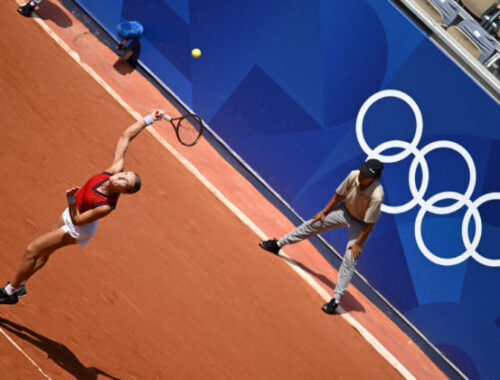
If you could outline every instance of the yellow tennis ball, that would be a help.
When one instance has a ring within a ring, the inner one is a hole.
[[[192,53],[191,53],[194,58],[199,58],[201,55],[201,50],[197,48],[196,48],[192,50]]]

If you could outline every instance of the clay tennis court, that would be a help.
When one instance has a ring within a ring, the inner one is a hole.
[[[27,283],[28,296],[14,306],[0,305],[0,327],[5,334],[0,336],[0,378],[157,379],[250,379],[401,378],[401,374],[341,317],[321,313],[322,298],[283,261],[257,248],[259,237],[150,133],[144,132],[133,141],[127,153],[126,169],[139,172],[144,184],[139,194],[122,196],[115,212],[101,221],[96,235],[85,250],[76,245],[56,252],[45,267]],[[15,1],[0,2],[0,108],[3,122],[0,128],[0,172],[3,184],[0,189],[0,260],[0,282],[10,280],[29,241],[50,229],[66,206],[65,189],[85,183],[86,179],[110,165],[115,144],[122,130],[136,119],[61,48],[34,20],[18,16]],[[119,70],[114,53],[103,46],[58,3],[45,0],[39,16],[117,91],[133,109],[143,115],[157,107],[174,110],[149,83],[136,72]],[[257,225],[269,227],[266,223],[284,218],[267,203],[242,202],[259,198],[259,193],[220,158],[205,140],[193,148],[181,148],[167,122],[154,125],[161,135],[231,199],[236,206],[241,206]],[[410,350],[404,364],[413,373],[444,377],[439,370],[405,337],[394,343],[403,354]],[[319,255],[301,260],[301,264],[315,274],[326,264]],[[375,322],[373,326],[396,338],[400,332],[393,326]],[[380,315],[373,306],[362,306],[351,314]],[[355,289],[350,288],[350,305],[366,305]],[[325,274],[334,281],[334,269],[325,269]],[[312,249],[306,244],[295,252]],[[289,228],[285,221],[277,230]]]

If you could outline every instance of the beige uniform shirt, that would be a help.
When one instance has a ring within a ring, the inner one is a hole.
[[[340,196],[345,196],[345,204],[347,209],[351,214],[354,217],[366,223],[374,224],[380,216],[384,193],[382,185],[376,180],[367,188],[361,191],[358,179],[359,170],[353,170],[339,186],[336,191]]]

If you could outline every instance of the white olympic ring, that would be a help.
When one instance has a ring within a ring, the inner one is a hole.
[[[425,208],[421,208],[418,213],[415,222],[415,226],[414,226],[417,243],[424,256],[431,261],[439,265],[448,266],[459,264],[471,256],[471,252],[468,248],[461,254],[455,257],[449,258],[442,258],[432,253],[426,246],[423,240],[421,229],[423,218],[427,210]],[[427,202],[433,204],[442,200],[451,198],[459,201],[463,199],[463,195],[455,192],[442,192],[431,197]],[[480,225],[481,220],[478,213],[474,213],[476,225]],[[466,204],[470,207],[472,204],[469,200],[465,200]],[[476,232],[475,237],[480,237]]]
[[[427,187],[429,171],[428,169],[427,162],[423,159],[423,155],[418,155],[418,149],[405,141],[397,140],[392,140],[383,143],[376,147],[368,157],[369,158],[375,158],[380,159],[379,151],[382,152],[388,149],[395,148],[403,148],[411,153],[415,154],[415,162],[421,159],[420,164],[422,168],[422,183],[426,185],[422,187],[414,193],[412,192],[414,199],[400,206],[391,206],[383,204],[382,207],[382,211],[392,214],[402,213],[410,210],[418,203],[417,199],[422,199]]]
[[[409,105],[415,115],[416,125],[415,135],[410,145],[411,147],[416,148],[422,135],[423,129],[423,119],[419,108],[415,101],[409,96],[401,91],[393,90],[383,90],[369,97],[361,107],[356,120],[356,134],[360,145],[364,152],[373,158],[375,158],[383,162],[389,163],[402,160],[411,154],[411,150],[406,149],[399,153],[391,156],[385,156],[374,153],[365,141],[363,133],[363,122],[367,111],[375,102],[383,98],[390,97],[394,97],[404,101]]]
[[[482,225],[479,213],[477,209],[479,206],[488,201],[495,200],[500,200],[500,193],[496,192],[482,195],[472,203],[472,207],[469,207],[465,214],[462,225],[462,235],[464,238],[464,242],[467,250],[471,252],[471,256],[480,263],[487,266],[494,267],[500,266],[500,259],[492,259],[486,258],[479,254],[476,250],[478,246],[482,232]],[[476,225],[474,237],[472,244],[471,244],[468,233],[468,224],[472,213],[474,217]]]
[[[420,206],[435,214],[448,214],[456,211],[462,207],[470,197],[472,195],[476,182],[476,169],[472,158],[465,148],[458,144],[447,140],[441,140],[430,143],[423,148],[415,155],[415,158],[412,162],[409,171],[409,177],[410,191],[414,197],[418,197],[417,200]],[[446,207],[434,207],[430,201],[425,202],[421,196],[427,188],[429,175],[427,165],[423,166],[421,165],[422,172],[424,173],[422,180],[421,191],[417,192],[416,188],[415,179],[416,169],[417,163],[422,161],[425,155],[431,151],[440,148],[448,148],[456,151],[461,154],[466,162],[469,169],[470,178],[468,186],[465,193],[456,203]]]
[[[492,259],[486,258],[477,252],[482,233],[482,223],[478,208],[481,204],[493,200],[500,200],[500,193],[489,193],[481,196],[473,202],[470,199],[475,188],[477,176],[474,162],[468,151],[460,145],[454,142],[446,140],[441,140],[430,143],[421,149],[417,148],[423,132],[423,119],[419,108],[415,101],[408,95],[398,90],[383,90],[369,97],[361,107],[356,120],[356,134],[359,145],[369,158],[375,158],[384,163],[393,163],[405,159],[412,153],[414,157],[411,163],[408,178],[410,191],[413,199],[402,205],[396,206],[382,205],[382,211],[392,214],[397,214],[407,212],[418,204],[420,209],[416,217],[414,226],[416,242],[423,255],[432,262],[445,266],[457,265],[471,257],[481,264],[492,267],[500,267],[500,259]],[[415,117],[416,125],[414,138],[410,143],[400,140],[392,140],[384,142],[373,149],[368,146],[363,134],[363,121],[368,110],[376,101],[388,97],[394,97],[404,101],[409,105]],[[427,212],[439,215],[451,214],[465,205],[467,209],[462,224],[462,237],[465,247],[465,251],[457,256],[449,258],[442,258],[431,252],[424,243],[422,235],[422,224],[424,216]],[[424,196],[429,183],[429,169],[424,155],[434,150],[443,148],[453,150],[462,156],[469,170],[469,182],[464,194],[448,191],[435,194],[425,201]],[[473,217],[476,226],[472,243],[470,240],[468,228],[471,217]],[[438,207],[433,204],[446,199],[457,200],[452,205]],[[421,168],[422,178],[420,186],[417,190],[416,177],[417,164]],[[392,148],[402,148],[402,152],[392,155],[382,155],[384,151]]]

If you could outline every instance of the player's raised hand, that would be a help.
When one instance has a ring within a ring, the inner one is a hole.
[[[164,117],[165,113],[165,111],[161,109],[155,109],[151,114],[151,116],[155,121],[160,120]]]

